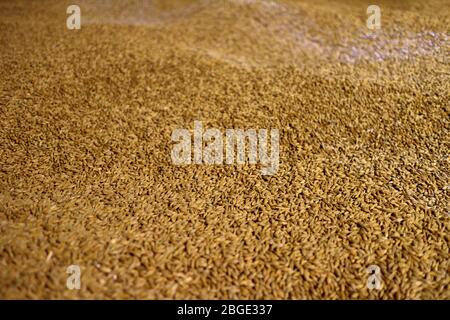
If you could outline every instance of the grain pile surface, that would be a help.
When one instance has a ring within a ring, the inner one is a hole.
[[[67,7],[71,1],[0,1],[0,298],[40,298],[247,299],[450,299],[449,255],[450,199],[449,133],[450,99],[450,6],[447,0],[379,2],[383,28],[373,31],[366,28],[368,1],[280,0],[117,1],[81,0],[82,30],[66,29]],[[274,176],[261,176],[258,165],[173,165],[171,133],[175,128],[192,128],[195,120],[210,128],[278,128],[280,132],[280,168]],[[68,265],[81,266],[81,290],[66,289]],[[368,266],[380,266],[382,289],[367,289]]]

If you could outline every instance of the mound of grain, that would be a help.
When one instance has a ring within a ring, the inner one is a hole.
[[[149,1],[149,14],[142,14],[136,2],[120,1],[103,9],[104,1],[80,0],[84,22],[80,31],[65,29],[67,1],[2,1],[0,7],[0,298],[208,298],[275,299],[398,298],[449,299],[449,99],[449,8],[445,0],[407,1],[397,4],[381,1],[382,29],[372,33],[365,28],[367,2],[361,1],[170,1]],[[172,129],[190,128],[196,119],[213,128],[279,128],[281,136],[280,170],[272,177],[261,176],[258,165],[230,166],[174,166],[170,159]],[[66,268],[73,264],[81,266],[81,290],[66,289]],[[367,267],[377,264],[381,270],[382,290],[367,289]]]

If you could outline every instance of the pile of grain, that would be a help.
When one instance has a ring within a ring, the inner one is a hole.
[[[252,298],[256,299],[381,298],[450,299],[449,254],[449,175],[450,125],[449,8],[446,0],[381,2],[383,29],[373,32],[365,28],[366,1],[268,1],[246,0],[152,1],[147,15],[138,14],[137,3],[120,1],[99,11],[104,1],[80,0],[84,24],[79,31],[65,29],[67,1],[1,1],[0,5],[0,298]],[[196,119],[213,128],[279,128],[281,136],[280,168],[275,176],[261,176],[258,165],[230,166],[174,166],[170,159],[172,129],[191,128]],[[66,289],[66,268],[73,264],[81,266],[81,290]],[[367,289],[367,266],[374,264],[382,269],[382,290]]]

